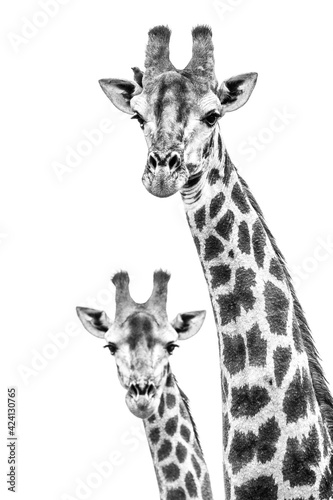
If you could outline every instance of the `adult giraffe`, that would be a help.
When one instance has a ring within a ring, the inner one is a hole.
[[[129,292],[129,275],[123,271],[115,274],[112,280],[116,288],[116,310],[114,322],[110,320],[104,311],[80,307],[76,308],[78,315],[85,328],[93,335],[103,339],[107,342],[106,346],[115,358],[119,379],[126,392],[126,403],[133,414],[142,419],[154,464],[161,500],[212,500],[212,495],[209,475],[200,444],[195,424],[189,409],[188,399],[178,385],[170,367],[169,358],[176,346],[175,341],[189,339],[198,332],[205,318],[205,311],[200,311],[178,314],[174,321],[169,323],[166,310],[167,288],[170,275],[163,271],[155,271],[153,292],[147,302],[139,304],[132,299]]]
[[[142,180],[148,191],[159,197],[170,196],[179,190],[183,199],[187,217],[208,285],[218,332],[222,381],[224,453],[224,471],[226,498],[234,500],[308,500],[333,498],[333,401],[326,382],[306,319],[294,291],[283,257],[266,225],[261,211],[243,179],[238,174],[229,157],[219,131],[218,120],[226,113],[237,109],[246,103],[256,83],[257,73],[250,73],[231,78],[218,85],[214,71],[212,33],[208,26],[199,26],[193,29],[193,51],[191,60],[184,70],[177,70],[169,60],[170,29],[160,25],[149,32],[144,73],[134,67],[134,81],[107,79],[99,81],[103,90],[115,106],[139,121],[148,145],[148,158]]]

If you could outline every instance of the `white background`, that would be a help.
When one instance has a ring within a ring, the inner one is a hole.
[[[138,301],[146,300],[151,291],[153,270],[162,266],[172,273],[169,290],[169,319],[180,311],[207,308],[207,321],[198,335],[181,346],[172,359],[172,366],[182,388],[189,396],[210,472],[215,499],[222,498],[220,393],[217,342],[208,293],[179,195],[163,200],[152,197],[140,183],[146,157],[146,145],[138,124],[114,109],[97,84],[98,78],[115,77],[132,78],[131,66],[143,66],[148,29],[159,23],[172,27],[171,58],[176,67],[185,67],[191,54],[191,27],[205,22],[213,27],[217,75],[220,80],[242,72],[258,71],[259,77],[256,89],[244,109],[223,118],[222,133],[231,157],[249,184],[293,273],[298,265],[303,278],[297,278],[297,290],[315,338],[327,377],[333,385],[332,348],[333,344],[332,307],[333,249],[321,243],[333,238],[332,205],[332,5],[330,1],[289,0],[226,0],[218,5],[212,1],[148,0],[119,2],[102,0],[63,1],[53,16],[42,14],[41,1],[1,2],[1,76],[2,159],[0,196],[1,314],[1,369],[5,370],[1,380],[1,489],[6,490],[6,387],[14,384],[18,389],[18,500],[60,500],[84,498],[75,492],[79,482],[93,481],[96,463],[114,460],[113,471],[85,494],[85,498],[127,500],[131,498],[158,499],[158,491],[148,447],[140,432],[142,423],[128,412],[112,358],[99,341],[79,327],[74,308],[78,305],[104,306],[112,318],[114,310],[111,274],[122,268],[130,272],[133,297]],[[66,154],[107,118],[115,127],[103,135],[99,145],[90,146],[89,154],[77,160],[78,165],[60,177],[55,174],[55,162],[65,164]],[[76,336],[61,335],[64,346],[57,348],[51,336],[64,331],[72,321],[77,325]],[[268,130],[276,113],[288,114],[278,131]],[[249,136],[257,138],[260,149],[245,153]],[[27,20],[40,27],[28,28]]]

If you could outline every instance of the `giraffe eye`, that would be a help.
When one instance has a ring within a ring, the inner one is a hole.
[[[169,343],[166,347],[166,349],[169,355],[172,355],[173,352],[176,347],[180,347],[178,345],[173,343]]]
[[[131,119],[135,119],[139,122],[141,129],[143,129],[146,122],[143,118],[139,113],[135,112],[135,113],[131,118]]]
[[[117,346],[116,345],[112,343],[108,343],[108,344],[104,346],[104,348],[108,348],[112,356],[113,355],[115,354],[117,350]]]
[[[219,114],[216,112],[211,112],[202,119],[202,121],[203,121],[210,127],[214,126],[219,118],[220,118],[220,114]]]

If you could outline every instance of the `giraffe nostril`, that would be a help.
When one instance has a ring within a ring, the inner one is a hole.
[[[137,399],[139,396],[139,392],[137,384],[133,383],[132,383],[129,388],[128,393],[132,398]]]
[[[148,165],[153,172],[156,168],[158,163],[156,158],[154,154],[152,153],[150,153],[148,157],[148,162],[147,160]]]
[[[175,153],[172,153],[168,160],[169,169],[172,170],[174,170],[179,167],[180,163],[180,157],[178,153],[174,152]]]
[[[170,153],[165,154],[161,154],[156,152],[149,153],[147,161],[147,165],[149,169],[152,173],[155,173],[158,167],[165,167],[167,166],[170,172],[177,170],[181,163],[181,159],[179,154],[175,151]]]
[[[147,396],[150,398],[154,397],[156,393],[156,390],[154,384],[151,383],[148,385]]]
[[[141,396],[149,398],[149,399],[154,397],[156,393],[156,389],[154,384],[152,383],[148,383],[144,385],[136,383],[132,383],[129,388],[128,392],[129,396],[136,400]]]

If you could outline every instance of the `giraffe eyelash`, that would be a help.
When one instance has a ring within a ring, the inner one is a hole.
[[[210,127],[213,127],[221,116],[218,112],[215,112],[213,111],[204,116],[201,120],[203,122]]]
[[[143,129],[146,122],[144,119],[139,113],[135,112],[135,114],[130,118],[132,119],[136,119],[139,123],[141,128]]]
[[[173,352],[176,347],[177,347],[178,349],[179,345],[172,342],[168,344],[167,343],[166,349],[169,355],[172,355]]]
[[[117,350],[117,346],[116,345],[112,343],[108,343],[108,344],[102,347],[107,348],[108,348],[112,356],[113,355],[114,355]]]

